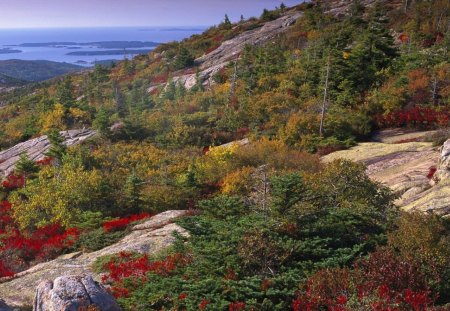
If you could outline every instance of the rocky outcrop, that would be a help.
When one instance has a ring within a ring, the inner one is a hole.
[[[412,140],[420,140],[425,136],[424,132],[408,133],[398,133],[398,131],[386,131],[375,137],[382,142],[362,143],[348,150],[339,151],[323,157],[324,162],[328,162],[338,158],[344,158],[363,163],[367,166],[367,174],[373,179],[391,188],[400,197],[396,200],[396,204],[405,210],[416,210],[435,213],[442,215],[450,215],[450,173],[449,168],[450,142],[446,142],[441,152],[429,142],[402,142]],[[439,165],[438,171],[435,176],[431,176],[433,169]]]
[[[219,64],[224,64],[231,60],[236,58],[246,45],[260,45],[272,39],[287,30],[288,27],[295,23],[297,19],[301,17],[302,13],[294,10],[286,13],[281,17],[275,20],[265,23],[262,27],[246,31],[231,39],[224,42],[216,49],[208,54],[196,59],[196,63],[200,64],[200,69],[203,70],[210,68]]]
[[[151,254],[155,254],[171,245],[176,240],[172,233],[176,232],[184,236],[189,236],[187,231],[172,222],[176,218],[188,215],[190,211],[175,210],[164,212],[155,216],[143,223],[133,227],[132,232],[116,243],[103,249],[89,253],[85,253],[79,252],[62,256],[54,260],[37,265],[24,272],[18,273],[14,279],[5,279],[0,281],[0,297],[4,300],[7,305],[14,307],[27,306],[31,306],[35,294],[34,289],[43,281],[55,279],[62,276],[85,275],[90,275],[95,280],[99,281],[101,277],[92,271],[91,266],[97,259],[103,256],[114,254],[124,251],[128,251]]]
[[[50,143],[47,138],[47,136],[40,136],[42,137],[35,138],[16,145],[13,147],[0,152],[0,177],[7,175],[12,172],[16,163],[19,160],[21,153],[27,153],[30,159],[36,161],[44,158],[46,153],[50,147]],[[68,146],[74,145],[94,136],[97,132],[87,129],[83,129],[81,130],[73,130],[63,131],[59,133],[66,139],[64,143]]]
[[[115,300],[102,285],[94,281],[92,277],[88,275],[83,275],[79,276],[64,276],[56,278],[54,281],[44,281],[40,283],[36,289],[36,293],[33,305],[33,311],[67,311],[86,310],[109,311],[120,311],[121,309]]]
[[[284,32],[301,17],[303,13],[292,9],[279,18],[268,22],[262,26],[251,30],[246,31],[229,40],[225,41],[215,50],[196,59],[195,62],[199,67],[199,71],[198,76],[204,85],[212,84],[212,77],[223,68],[238,57],[246,45],[261,45],[276,37],[280,34]],[[197,82],[197,74],[188,74],[181,76],[177,76],[172,79],[177,83],[184,84],[187,89],[191,89]]]
[[[330,14],[338,17],[343,16],[348,14],[353,1],[345,0],[313,0],[312,2],[317,5],[320,5],[324,10],[326,14]],[[395,8],[403,5],[404,1],[400,0],[361,0],[360,3],[364,6],[369,8],[374,6],[377,2],[381,3],[384,7],[391,8]]]

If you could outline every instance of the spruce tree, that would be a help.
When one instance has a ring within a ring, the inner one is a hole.
[[[66,149],[67,149],[66,145],[64,143],[64,138],[62,137],[57,129],[51,129],[47,134],[48,139],[51,145],[49,149],[45,154],[45,155],[50,157],[54,159],[54,161],[55,165],[59,166],[61,162],[63,157],[66,153]]]
[[[141,193],[143,182],[137,175],[134,171],[128,177],[125,184],[124,190],[126,197],[128,206],[135,211],[139,211],[138,210],[142,202],[141,197]]]
[[[39,168],[35,162],[30,159],[27,153],[22,153],[20,156],[19,161],[16,163],[15,170],[14,170],[16,174],[23,175],[25,178],[39,171]]]
[[[72,107],[75,103],[75,99],[74,90],[73,84],[71,76],[66,76],[63,81],[59,83],[57,90],[57,96],[58,100],[64,107],[68,108]]]
[[[194,63],[194,58],[186,47],[182,47],[179,52],[176,58],[174,65],[175,69],[181,69],[192,66]]]
[[[232,24],[227,14],[225,14],[225,16],[223,24],[226,26],[231,26]]]

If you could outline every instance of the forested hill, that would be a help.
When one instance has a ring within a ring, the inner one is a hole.
[[[395,126],[399,131],[437,130],[424,139],[440,145],[449,138],[450,107],[449,48],[449,1],[344,1],[311,1],[291,8],[281,5],[275,11],[264,10],[260,16],[231,23],[227,16],[216,26],[182,41],[162,44],[149,54],[123,61],[111,68],[96,66],[93,70],[0,94],[0,148],[5,149],[34,137],[49,148],[38,160],[24,153],[2,183],[0,210],[0,276],[10,276],[63,253],[74,252],[42,267],[90,258],[84,269],[109,287],[125,310],[445,310],[450,302],[450,225],[447,219],[428,213],[404,213],[397,207],[393,191],[367,177],[364,166],[345,160],[323,160],[321,156],[353,146],[372,137],[374,132]],[[164,239],[149,229],[144,233],[134,224],[157,213],[172,210],[187,210],[174,224],[183,233]],[[151,245],[96,258],[88,256],[107,250],[124,236],[127,242],[144,234],[170,242],[168,248],[155,254]],[[0,285],[0,294],[9,304],[30,304],[29,294],[18,296],[21,278]],[[64,142],[70,134],[64,130],[93,128],[83,143],[67,148]],[[410,146],[427,146],[423,151],[436,156],[431,143],[417,142],[412,145],[397,145],[392,149],[408,152]],[[418,176],[421,185],[441,182],[434,177],[437,166],[425,176]],[[35,273],[44,271],[37,268],[22,275],[31,289],[36,283]],[[443,165],[439,177],[449,173]],[[18,156],[18,145],[9,151]],[[395,158],[399,153],[391,152],[388,157]]]

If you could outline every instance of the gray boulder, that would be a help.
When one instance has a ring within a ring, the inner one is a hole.
[[[87,275],[79,275],[77,276],[64,276],[56,278],[54,281],[44,281],[37,286],[33,307],[33,311],[68,311],[89,310],[89,309],[101,311],[117,311],[121,310],[114,298],[103,286],[94,281],[92,277]]]

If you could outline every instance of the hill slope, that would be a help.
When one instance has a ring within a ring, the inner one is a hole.
[[[30,82],[36,82],[46,80],[72,72],[80,71],[84,69],[83,67],[71,64],[40,60],[35,61],[19,60],[5,60],[0,62],[0,74],[8,76],[14,79]]]

